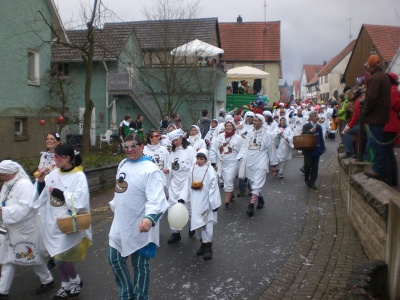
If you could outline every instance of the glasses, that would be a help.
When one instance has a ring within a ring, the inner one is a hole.
[[[134,149],[137,145],[136,143],[131,143],[133,144],[125,144],[124,146],[124,150]]]
[[[55,153],[54,155],[54,159],[58,160],[67,158],[69,156],[62,156]]]
[[[160,137],[160,135],[153,135],[150,137]]]
[[[252,116],[247,116],[247,118],[255,118]]]

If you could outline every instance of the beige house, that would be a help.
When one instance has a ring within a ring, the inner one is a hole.
[[[226,71],[232,68],[247,66],[257,68],[270,74],[269,80],[270,82],[268,90],[266,79],[262,80],[260,94],[265,95],[270,99],[269,103],[280,101],[279,80],[282,76],[280,27],[281,27],[280,21],[266,22],[243,22],[239,15],[237,22],[227,23],[219,23],[219,27],[221,40],[221,48],[225,50],[222,59],[226,62],[225,69]],[[249,81],[249,86],[253,87],[254,83]]]

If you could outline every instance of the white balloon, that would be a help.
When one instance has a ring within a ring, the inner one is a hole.
[[[173,228],[177,230],[182,230],[184,226],[188,223],[189,218],[189,214],[187,208],[181,203],[177,203],[171,207],[168,211],[168,219],[169,225]]]

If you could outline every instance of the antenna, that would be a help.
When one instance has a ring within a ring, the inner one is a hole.
[[[351,25],[352,19],[355,17],[352,17],[346,20],[349,21],[350,30],[349,35],[349,42],[351,42],[352,37],[353,37],[351,33]]]
[[[266,23],[267,22],[266,17],[267,5],[266,0],[264,0],[264,22]]]

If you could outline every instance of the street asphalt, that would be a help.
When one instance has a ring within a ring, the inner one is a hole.
[[[321,157],[319,178],[317,182],[318,192],[309,188],[304,184],[304,177],[299,170],[303,162],[302,156],[296,156],[288,163],[284,178],[280,179],[269,174],[263,192],[266,204],[263,209],[255,211],[255,216],[250,218],[245,214],[250,197],[235,198],[231,210],[226,212],[222,205],[218,213],[218,224],[214,225],[213,256],[212,261],[205,261],[195,254],[200,245],[199,239],[188,237],[188,227],[183,228],[181,241],[172,245],[166,244],[170,234],[166,215],[161,220],[160,246],[155,259],[151,261],[151,276],[150,299],[261,299],[280,299],[284,298],[317,299],[330,287],[337,288],[343,286],[343,282],[333,285],[325,284],[322,292],[320,280],[317,285],[321,288],[308,291],[309,296],[302,298],[305,294],[298,294],[297,298],[289,293],[291,287],[293,293],[295,277],[300,277],[304,280],[316,274],[335,271],[324,267],[314,270],[318,264],[313,262],[315,255],[311,255],[320,245],[323,250],[318,257],[327,264],[331,261],[331,252],[346,246],[344,242],[327,250],[322,237],[329,237],[327,244],[332,245],[343,230],[351,236],[353,241],[348,250],[356,249],[358,258],[352,260],[352,265],[366,260],[354,231],[344,222],[345,218],[340,209],[336,183],[337,179],[337,142],[327,141],[328,152]],[[84,282],[83,289],[79,299],[118,299],[116,287],[112,271],[107,261],[108,233],[112,219],[112,215],[106,203],[114,197],[111,190],[92,196],[94,244],[91,248],[85,261],[78,263],[77,267]],[[57,287],[47,294],[38,296],[34,292],[40,283],[33,271],[27,268],[18,267],[10,293],[10,299],[51,299],[51,295],[58,289],[59,283],[56,276]],[[344,270],[340,275],[345,280],[349,270]],[[285,275],[290,277],[292,284],[288,284]],[[302,289],[299,283],[295,291]]]

